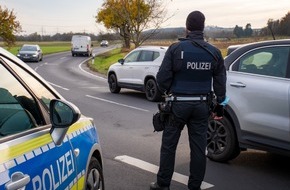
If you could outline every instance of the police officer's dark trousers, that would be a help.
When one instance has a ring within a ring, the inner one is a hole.
[[[206,166],[206,158],[205,151],[207,142],[206,141],[206,136],[208,124],[209,110],[207,103],[199,101],[193,102],[172,102],[172,111],[174,115],[174,122],[170,121],[166,123],[166,126],[163,132],[162,139],[161,151],[160,160],[160,167],[157,176],[157,183],[161,186],[170,186],[171,179],[174,171],[176,149],[181,133],[182,129],[183,128],[179,126],[187,125],[189,138],[190,152],[190,174],[188,184],[188,188],[191,190],[198,190],[204,178]]]

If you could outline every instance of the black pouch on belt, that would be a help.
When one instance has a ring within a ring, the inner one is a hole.
[[[159,132],[164,130],[165,126],[165,117],[164,113],[163,113],[159,111],[153,115],[153,119],[152,123],[153,121],[154,132]]]
[[[171,115],[171,102],[160,102],[162,103],[158,103],[158,108],[159,110],[153,116],[153,121],[154,133],[155,131],[159,132],[164,130],[165,126],[166,120],[168,120]]]

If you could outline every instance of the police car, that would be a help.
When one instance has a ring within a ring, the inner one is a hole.
[[[93,120],[82,115],[77,107],[67,101],[58,93],[44,80],[28,66],[19,59],[0,47],[0,71],[1,75],[0,80],[0,189],[5,189],[9,190],[20,189],[38,190],[45,189],[97,189],[104,190],[103,168],[101,148],[97,131]]]

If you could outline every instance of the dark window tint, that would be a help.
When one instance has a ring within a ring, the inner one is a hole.
[[[20,132],[36,127],[39,124],[43,123],[41,117],[40,113],[35,101],[32,97],[28,92],[19,82],[2,64],[0,59],[0,71],[1,75],[0,84],[0,137],[1,137]]]

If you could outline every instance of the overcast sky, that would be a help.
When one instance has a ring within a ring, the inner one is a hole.
[[[95,20],[98,10],[102,6],[103,0],[17,0],[0,0],[0,4],[2,8],[8,8],[9,10],[13,10],[16,15],[17,19],[20,23],[24,32],[21,34],[30,34],[36,32],[44,35],[49,34],[73,32],[84,32],[97,34],[101,31],[106,32],[105,28],[102,25],[96,24]],[[260,28],[266,26],[268,19],[280,19],[286,15],[290,10],[290,0],[162,0],[165,2],[168,12],[168,16],[174,13],[174,16],[167,22],[163,24],[163,27],[184,27],[186,18],[189,13],[194,10],[199,10],[205,14],[206,20],[206,25],[224,27],[234,27],[237,25],[245,27],[247,23],[251,24],[253,28]]]

